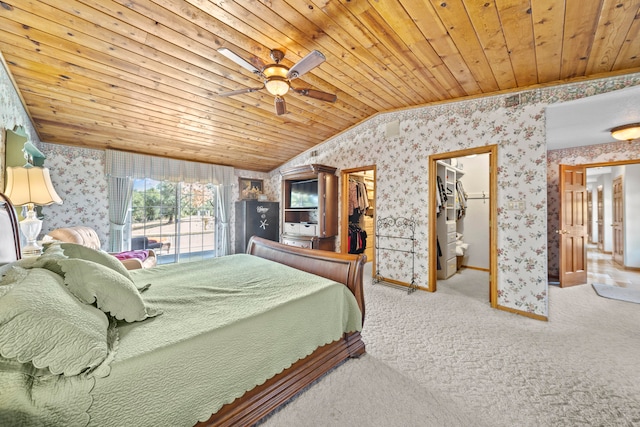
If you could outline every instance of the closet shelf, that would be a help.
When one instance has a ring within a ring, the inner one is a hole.
[[[436,163],[439,165],[444,166],[453,170],[458,175],[462,175],[466,172],[464,170],[451,165],[441,160],[437,160]]]

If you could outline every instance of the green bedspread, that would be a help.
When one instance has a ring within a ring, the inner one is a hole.
[[[162,315],[137,323],[118,325],[120,339],[109,377],[95,379],[95,385],[91,393],[94,402],[89,410],[90,425],[153,426],[163,425],[188,426],[207,419],[221,407],[313,352],[317,347],[339,339],[343,333],[361,329],[361,316],[355,298],[345,286],[326,279],[252,256],[240,254],[192,263],[162,266],[131,272],[138,287],[151,282],[151,286],[143,295],[145,301],[162,310]]]

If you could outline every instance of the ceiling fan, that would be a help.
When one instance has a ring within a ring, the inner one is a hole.
[[[334,102],[338,99],[336,95],[312,89],[298,89],[291,86],[290,82],[308,72],[318,66],[326,60],[325,56],[321,52],[314,50],[308,54],[290,68],[280,64],[280,62],[284,57],[284,52],[276,49],[272,50],[270,56],[275,63],[266,65],[259,69],[238,55],[226,48],[221,48],[217,51],[234,62],[258,76],[264,79],[263,86],[250,88],[241,89],[219,94],[221,96],[230,96],[258,91],[264,88],[271,94],[275,96],[275,109],[276,115],[282,115],[286,113],[286,104],[283,96],[290,90],[301,95],[328,102]]]

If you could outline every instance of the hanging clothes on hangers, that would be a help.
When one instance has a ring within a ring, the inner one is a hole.
[[[463,186],[462,181],[458,180],[456,183],[456,213],[457,219],[462,219],[466,215],[467,203],[467,195],[464,190]]]
[[[364,182],[350,179],[349,184],[349,190],[348,207],[350,216],[354,214],[354,212],[360,213],[364,213],[369,206],[366,184]]]
[[[437,182],[437,202],[436,213],[440,215],[441,209],[445,204],[448,199],[447,193],[441,177],[437,176],[436,178]]]
[[[350,224],[349,227],[348,240],[349,254],[359,254],[363,253],[366,248],[366,244],[367,234],[359,225],[355,224]]]

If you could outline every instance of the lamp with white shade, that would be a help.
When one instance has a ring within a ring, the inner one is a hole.
[[[7,180],[5,194],[15,206],[27,206],[27,213],[25,217],[20,223],[20,228],[28,243],[23,247],[23,256],[30,256],[39,255],[42,249],[36,241],[42,227],[42,221],[36,217],[36,213],[34,209],[35,205],[46,206],[54,203],[62,204],[62,200],[53,187],[50,177],[49,169],[36,166],[26,165],[22,167],[7,167]]]

